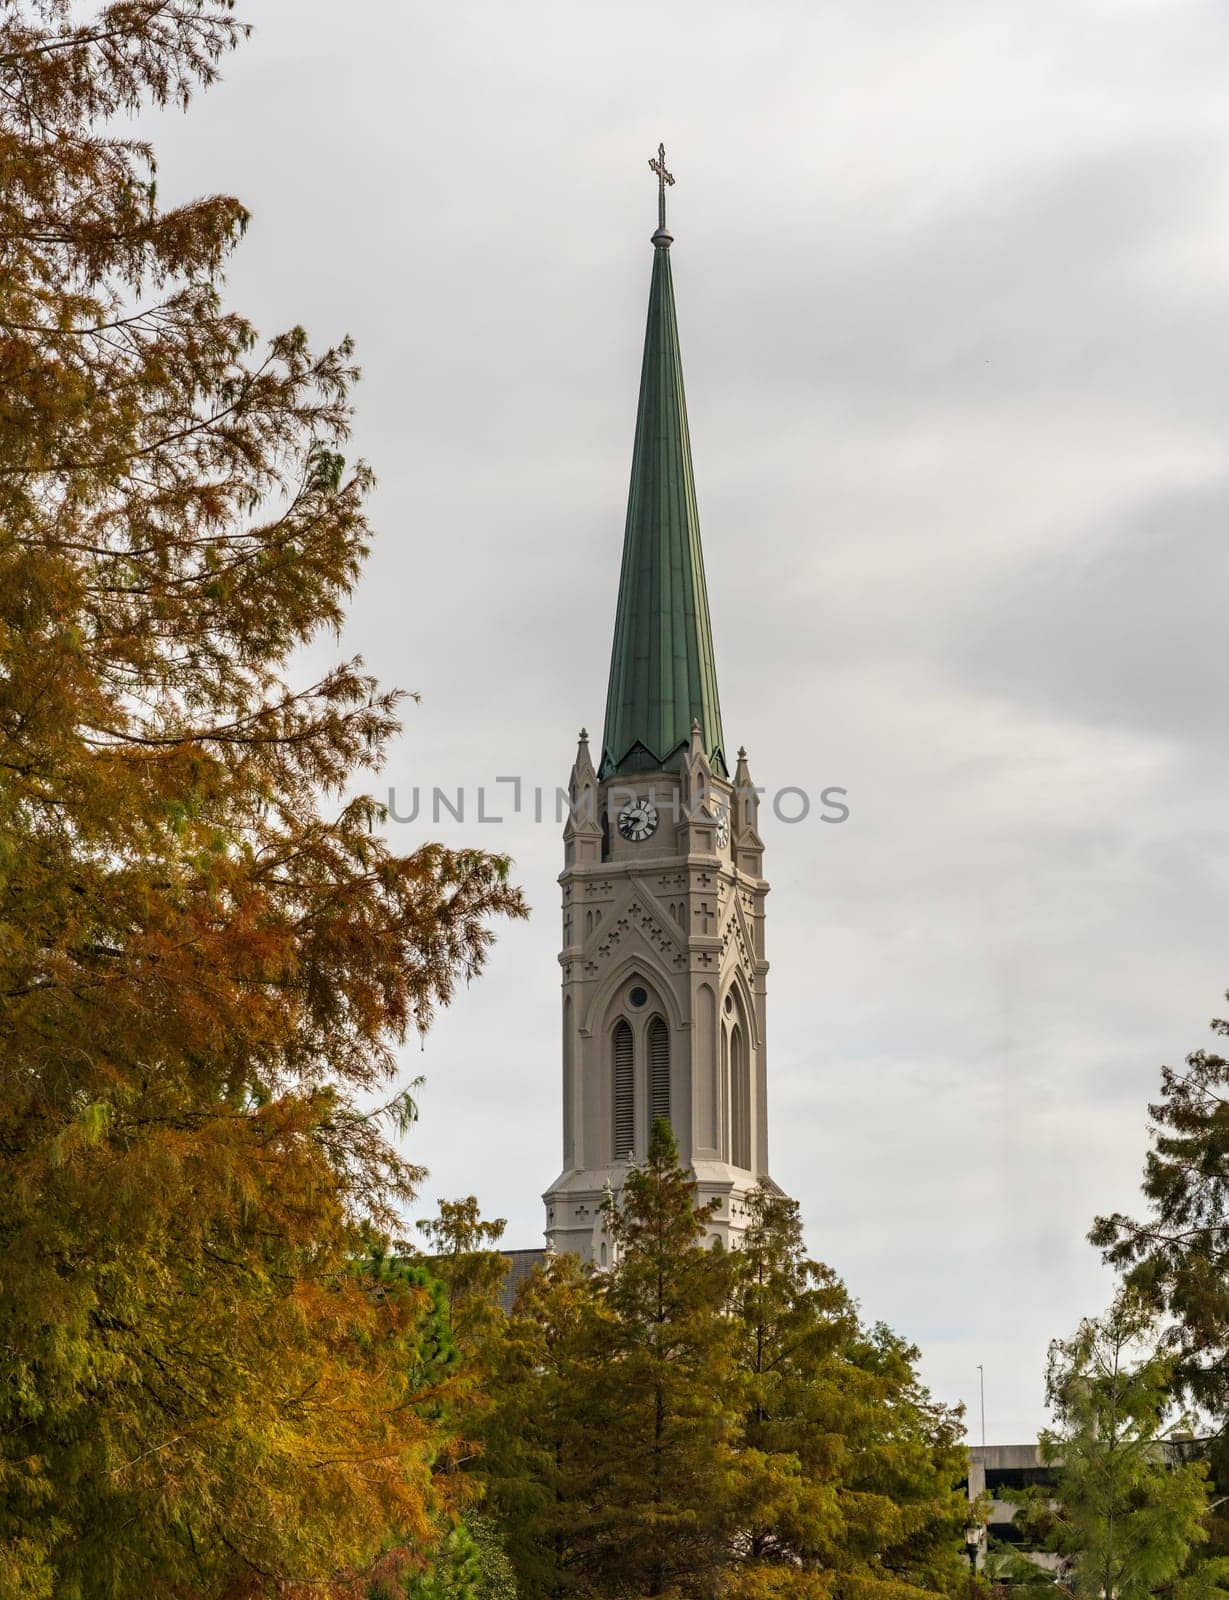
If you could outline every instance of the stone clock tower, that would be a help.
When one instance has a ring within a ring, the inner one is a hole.
[[[718,1202],[709,1235],[734,1245],[746,1225],[746,1195],[768,1177],[767,1132],[763,845],[757,831],[757,799],[742,749],[732,773],[723,737],[685,403],[664,205],[664,151],[658,150],[659,211],[603,740],[596,761],[583,731],[571,775],[562,886],[563,1163],[545,1197],[549,1246],[604,1264],[609,1246],[603,1224],[603,1197],[618,1193],[630,1164],[644,1160],[653,1119],[667,1117],[703,1200]]]

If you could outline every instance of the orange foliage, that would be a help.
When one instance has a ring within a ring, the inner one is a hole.
[[[494,915],[524,912],[502,858],[429,846],[398,856],[380,835],[381,808],[351,790],[396,729],[396,701],[351,660],[304,688],[286,680],[293,651],[340,620],[366,551],[368,469],[343,457],[355,371],[348,341],[317,351],[297,328],[261,346],[252,327],[220,302],[220,271],[247,218],[238,200],[213,196],[167,211],[158,206],[149,147],[115,135],[114,114],[191,97],[245,31],[225,0],[118,0],[87,20],[69,0],[0,0],[0,1138],[5,1182],[0,1211],[0,1594],[232,1596],[344,1589],[391,1545],[424,1541],[434,1508],[430,1465],[447,1432],[446,1378],[433,1367],[430,1297],[412,1283],[378,1279],[354,1265],[412,1192],[416,1175],[362,1105],[394,1070],[393,1046],[481,966]]]

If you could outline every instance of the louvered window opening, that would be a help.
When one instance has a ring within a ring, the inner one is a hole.
[[[742,1027],[735,1025],[731,1032],[729,1049],[731,1114],[731,1156],[734,1165],[745,1170],[751,1170],[750,1089],[749,1065]]]
[[[668,1028],[663,1019],[658,1016],[651,1021],[648,1034],[650,1120],[654,1122],[660,1118],[670,1122],[670,1048]]]
[[[634,1153],[635,1130],[634,1102],[635,1098],[634,1071],[634,1049],[632,1029],[625,1019],[616,1024],[613,1036],[613,1076],[614,1096],[613,1119],[613,1155],[615,1160],[627,1160]]]

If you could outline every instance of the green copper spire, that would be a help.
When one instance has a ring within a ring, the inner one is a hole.
[[[665,228],[664,189],[673,179],[664,169],[664,149],[650,165],[659,176],[659,228],[652,238],[655,247],[600,772],[601,777],[677,768],[689,741],[693,719],[699,721],[703,747],[716,774],[728,776],[725,758],[669,256],[671,237]]]

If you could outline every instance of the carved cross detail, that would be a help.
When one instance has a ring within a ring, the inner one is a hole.
[[[650,169],[658,176],[659,201],[658,218],[658,228],[663,234],[666,230],[665,191],[667,185],[674,186],[675,179],[665,166],[664,144],[659,143],[657,159],[649,158]]]

